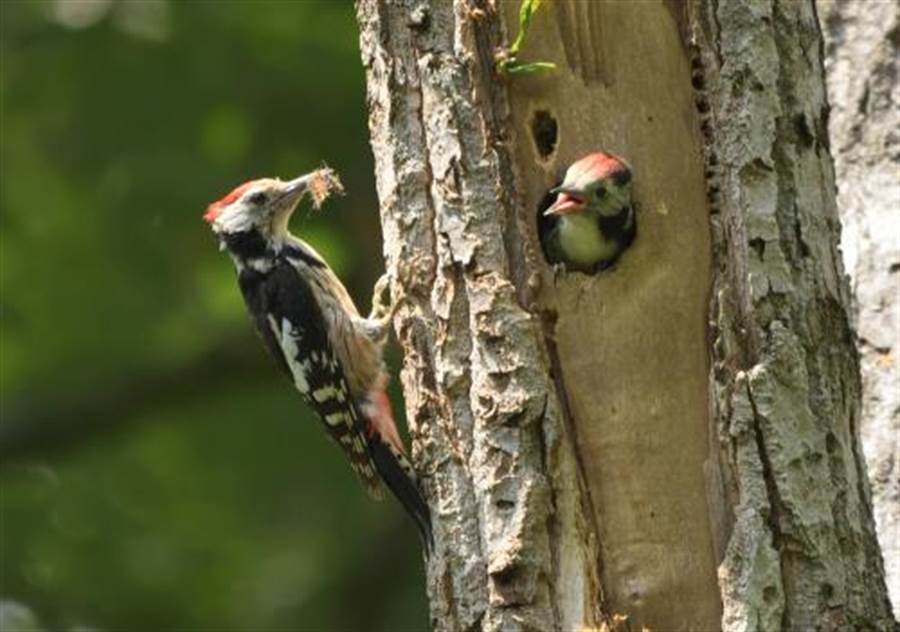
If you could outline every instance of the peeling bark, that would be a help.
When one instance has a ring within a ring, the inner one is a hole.
[[[627,629],[791,629],[891,626],[858,439],[859,391],[858,366],[847,316],[848,294],[837,250],[834,180],[827,144],[820,38],[810,0],[696,2],[627,3],[556,0],[536,15],[522,56],[559,64],[556,73],[501,79],[494,75],[494,50],[511,39],[502,24],[514,24],[518,4],[435,0],[361,0],[357,3],[387,264],[402,305],[394,322],[405,357],[401,375],[417,465],[433,510],[437,550],[427,566],[433,627],[440,630],[575,630],[584,627]],[[639,239],[611,273],[555,277],[539,255],[534,217],[540,199],[570,162],[597,147],[622,154],[635,168]]]
[[[526,290],[517,274],[525,265],[513,244],[521,241],[505,127],[509,110],[502,92],[493,89],[492,51],[500,42],[496,19],[478,20],[460,3],[379,2],[371,0],[358,3],[362,53],[369,86],[370,124],[388,267],[395,274],[395,292],[406,299],[397,317],[398,337],[406,353],[402,375],[408,419],[417,439],[415,457],[432,501],[437,549],[427,571],[434,626],[439,629],[572,629],[595,621],[593,593],[597,590],[593,560],[579,541],[584,537],[575,467],[541,343],[540,323],[520,301]]]

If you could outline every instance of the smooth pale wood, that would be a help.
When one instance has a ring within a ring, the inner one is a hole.
[[[704,471],[716,467],[710,463],[707,340],[706,322],[711,282],[709,220],[688,63],[676,17],[663,2],[593,2],[558,0],[544,4],[534,19],[521,56],[523,61],[554,61],[557,72],[511,78],[509,91],[516,137],[515,147],[523,212],[531,218],[542,194],[575,159],[600,148],[623,156],[634,168],[636,197],[639,204],[637,242],[611,272],[592,277],[573,273],[555,281],[545,274],[539,301],[543,309],[559,314],[554,335],[580,458],[587,479],[599,538],[605,612],[628,615],[632,628],[712,630],[720,626],[721,606],[716,580],[715,542]],[[559,135],[555,150],[546,160],[539,155],[530,127],[536,110],[545,110],[558,121]],[[511,37],[516,31],[518,2],[502,3]]]

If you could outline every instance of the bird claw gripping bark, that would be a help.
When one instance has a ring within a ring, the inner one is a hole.
[[[392,301],[390,285],[391,279],[389,273],[384,273],[374,285],[370,313],[364,321],[363,326],[370,338],[377,342],[382,342],[387,338],[393,318],[401,301]]]
[[[558,285],[560,280],[565,276],[566,271],[566,267],[564,263],[555,263],[552,266],[553,282],[555,287]]]

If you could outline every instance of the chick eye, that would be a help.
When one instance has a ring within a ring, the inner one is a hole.
[[[597,199],[601,199],[605,196],[606,192],[605,188],[602,186],[600,186],[595,189],[595,196]]]
[[[257,192],[248,197],[248,201],[252,204],[257,205],[261,205],[266,203],[268,199],[266,193],[262,192]]]

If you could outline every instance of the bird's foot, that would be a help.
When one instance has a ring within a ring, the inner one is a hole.
[[[388,273],[384,273],[375,284],[371,303],[372,307],[368,316],[364,321],[367,334],[373,339],[380,342],[386,339],[394,316],[400,304],[400,301],[392,301],[390,286],[391,277]]]
[[[553,282],[554,286],[558,285],[559,281],[567,271],[564,263],[561,262],[559,263],[552,264],[553,276]]]
[[[374,320],[391,319],[396,308],[392,303],[390,293],[390,274],[384,273],[374,285],[371,303],[371,310],[368,319]]]

